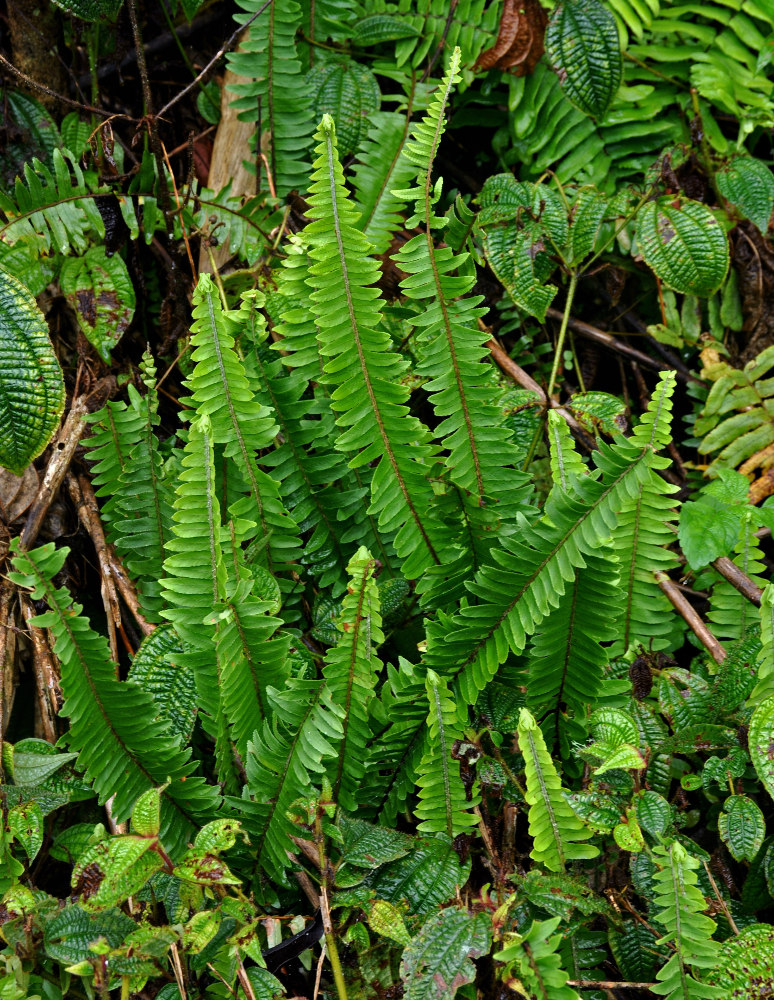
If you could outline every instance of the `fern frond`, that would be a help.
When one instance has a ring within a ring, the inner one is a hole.
[[[136,437],[130,447],[113,500],[120,514],[116,521],[116,550],[121,555],[130,574],[137,583],[142,609],[149,621],[161,621],[161,603],[160,582],[163,572],[164,548],[172,533],[171,525],[174,490],[164,471],[163,461],[154,429],[159,423],[155,385],[155,366],[147,350],[140,365],[147,392],[143,398],[131,384],[128,389],[131,407],[139,419]]]
[[[264,14],[250,25],[238,51],[228,55],[229,68],[236,74],[246,78],[251,82],[234,84],[231,89],[238,96],[232,105],[243,112],[240,116],[243,120],[260,122],[262,130],[270,134],[269,164],[276,192],[282,198],[292,190],[305,191],[308,173],[305,155],[312,129],[311,109],[294,38],[301,25],[301,6],[293,0],[273,0]],[[260,0],[240,0],[239,6],[245,11],[236,18],[243,23],[256,14],[261,6]]]
[[[285,873],[292,863],[287,854],[296,850],[291,837],[303,835],[303,831],[292,820],[290,809],[295,800],[311,795],[313,782],[324,774],[326,761],[334,757],[343,734],[338,716],[323,682],[295,680],[290,682],[283,693],[269,691],[275,722],[265,721],[249,744],[246,765],[247,782],[243,799],[231,801],[244,815],[244,822],[258,863],[272,879],[284,885],[289,884]]]
[[[253,377],[256,399],[272,410],[279,429],[272,451],[262,456],[262,464],[271,469],[286,507],[299,529],[306,537],[302,560],[313,572],[320,589],[333,588],[335,597],[344,589],[347,560],[353,549],[343,543],[344,528],[339,519],[351,515],[351,504],[343,503],[343,482],[351,478],[344,459],[333,447],[335,429],[330,405],[307,395],[308,384],[298,371],[284,373],[281,359],[272,357],[264,342],[266,334],[265,324],[256,309],[262,303],[258,293],[249,292],[244,297],[241,313],[245,318],[244,346],[249,348],[246,366]]]
[[[494,403],[498,395],[495,376],[491,365],[483,362],[490,354],[484,345],[490,334],[479,329],[478,322],[483,315],[480,296],[468,296],[476,280],[468,252],[455,253],[450,247],[436,247],[433,234],[448,221],[436,215],[433,209],[440,196],[440,187],[431,183],[436,155],[445,124],[445,111],[452,88],[459,81],[460,51],[455,49],[447,71],[425,117],[414,129],[402,155],[418,170],[418,186],[398,193],[415,202],[415,215],[406,224],[410,226],[420,223],[424,231],[410,240],[393,259],[409,276],[401,282],[405,295],[417,305],[419,312],[409,320],[420,335],[415,339],[420,359],[415,373],[426,380],[424,388],[429,394],[439,423],[435,433],[449,454],[446,462],[453,482],[472,495],[471,514],[475,531],[475,509],[494,503],[501,522],[507,526],[530,492],[527,477],[515,467],[519,459],[502,412]]]
[[[140,408],[128,406],[124,401],[108,401],[103,408],[84,417],[85,421],[92,425],[91,433],[85,441],[87,457],[92,466],[92,483],[97,497],[106,498],[101,508],[101,513],[108,541],[115,543],[117,536],[117,522],[122,515],[120,509],[120,499],[122,488],[122,478],[132,448],[143,434],[143,415]]]
[[[221,686],[221,708],[231,727],[232,737],[240,755],[244,760],[248,743],[263,719],[271,715],[267,694],[267,687],[283,688],[289,672],[287,658],[290,636],[276,633],[283,623],[271,614],[269,604],[250,595],[252,580],[240,581],[234,594],[226,599],[218,624],[216,640],[216,650]]]
[[[756,705],[774,694],[774,586],[770,583],[763,589],[759,611],[761,648],[757,660],[758,667],[757,674],[758,680],[749,697],[750,704]]]
[[[212,442],[224,446],[224,457],[234,461],[249,490],[250,501],[231,512],[238,516],[254,518],[266,543],[263,550],[270,570],[298,555],[295,525],[280,501],[278,484],[256,465],[256,452],[271,445],[277,433],[277,426],[270,411],[256,400],[248,382],[243,363],[235,351],[234,343],[239,321],[246,319],[239,310],[235,315],[224,311],[215,285],[209,274],[202,273],[194,293],[192,336],[195,368],[185,383],[198,413],[207,415],[212,423]]]
[[[749,626],[758,619],[758,613],[749,600],[745,597],[724,578],[720,576],[714,583],[710,597],[710,609],[707,616],[712,623],[712,631],[720,640],[740,638]],[[766,586],[766,580],[761,574],[766,573],[759,544],[755,532],[757,525],[748,513],[743,520],[740,537],[731,557],[733,562],[760,588]]]
[[[358,805],[357,791],[365,771],[365,753],[370,734],[369,707],[381,666],[376,651],[384,641],[378,589],[373,578],[374,562],[366,548],[361,547],[348,563],[347,572],[350,580],[337,624],[342,633],[337,643],[326,655],[323,673],[333,703],[338,706],[343,733],[332,781],[334,799],[346,810],[354,813]]]
[[[401,381],[408,363],[389,349],[390,340],[381,323],[377,289],[378,267],[369,255],[371,248],[357,229],[358,214],[347,195],[337,154],[333,121],[326,115],[315,135],[316,151],[309,215],[315,220],[304,230],[313,262],[308,280],[316,308],[326,381],[335,388],[331,398],[341,432],[336,444],[338,451],[353,453],[352,466],[376,462],[371,485],[372,497],[371,512],[377,515],[380,529],[386,532],[396,531],[395,550],[405,561],[403,572],[409,579],[419,576],[428,566],[442,562],[444,537],[439,539],[428,513],[434,496],[429,476],[433,454],[426,429],[407,410],[408,391]]]
[[[710,969],[716,964],[718,957],[717,943],[711,940],[716,927],[714,921],[703,914],[708,904],[698,886],[697,870],[700,866],[699,861],[692,857],[680,843],[675,841],[668,845],[655,847],[653,852],[658,866],[653,878],[659,922],[667,928],[667,934],[656,944],[673,944],[676,950],[670,959],[657,973],[658,983],[650,987],[654,992],[671,1000],[706,1000],[724,995],[720,989],[703,984],[694,977],[692,970]]]
[[[583,476],[588,474],[588,469],[578,453],[566,420],[554,410],[550,410],[547,416],[547,432],[549,440],[550,465],[554,489],[568,493],[572,491],[574,483]]]
[[[35,600],[45,600],[50,610],[34,619],[34,625],[48,628],[54,638],[54,651],[61,665],[61,679],[65,702],[61,713],[70,719],[68,742],[79,753],[78,764],[103,803],[113,796],[113,813],[117,823],[128,819],[137,797],[150,789],[171,782],[162,795],[163,838],[171,845],[184,845],[193,831],[218,805],[218,792],[193,774],[195,765],[167,725],[156,718],[158,712],[150,695],[132,683],[118,681],[105,638],[94,631],[65,588],[55,588],[51,581],[62,568],[68,549],[56,550],[51,543],[29,552],[21,552],[15,539],[12,581],[30,590]]]
[[[507,963],[507,983],[511,977],[523,995],[544,1000],[580,1000],[578,993],[566,984],[570,977],[562,967],[558,950],[562,942],[563,934],[554,934],[561,921],[560,916],[544,921],[533,920],[526,934],[507,933],[505,937],[503,949],[492,956],[496,961]],[[523,993],[524,989],[529,990],[529,994]]]
[[[407,140],[410,123],[410,111],[405,115],[394,112],[378,112],[370,115],[370,127],[366,138],[357,154],[353,175],[353,183],[357,203],[361,213],[358,227],[378,255],[388,250],[393,234],[402,224],[401,210],[404,203],[394,192],[408,185],[415,174],[415,167],[401,153]]]
[[[89,247],[92,235],[104,240],[105,232],[103,223],[76,159],[67,149],[55,149],[52,154],[53,172],[36,158],[25,164],[23,179],[17,176],[12,195],[0,191],[0,211],[4,217],[4,223],[0,227],[0,241],[11,245],[22,241],[33,247],[42,255],[52,250],[65,255],[69,252],[82,253]]]
[[[426,833],[446,833],[451,839],[477,825],[478,819],[471,809],[481,800],[475,791],[468,801],[460,775],[459,763],[453,759],[452,752],[455,741],[461,739],[463,732],[458,719],[456,705],[444,680],[429,669],[426,676],[426,690],[430,708],[427,718],[427,738],[425,752],[419,765],[417,779],[419,801],[414,811],[421,822],[416,829]]]
[[[215,472],[211,421],[204,415],[191,421],[176,493],[173,535],[167,545],[162,592],[167,605],[163,613],[165,618],[172,622],[181,638],[193,648],[196,654],[194,668],[201,706],[211,717],[217,717],[220,693],[218,689],[213,643],[215,632],[214,616],[225,598],[226,572],[222,553],[220,507],[215,488]]]
[[[551,710],[559,712],[568,710],[575,715],[584,715],[588,707],[592,708],[600,689],[604,670],[609,654],[600,644],[614,639],[618,633],[618,620],[622,604],[614,549],[607,544],[585,555],[585,567],[579,569],[574,580],[567,587],[556,608],[550,612],[533,637],[528,663],[527,704],[538,717]]]
[[[518,730],[519,745],[525,761],[526,785],[526,800],[529,805],[529,831],[534,843],[530,855],[535,861],[543,864],[552,871],[565,871],[566,863],[575,860],[595,858],[599,852],[597,846],[581,843],[591,838],[591,832],[581,821],[565,799],[559,777],[548,751],[541,731],[534,718],[527,709],[521,709]]]
[[[290,237],[286,246],[286,255],[277,274],[277,291],[268,295],[267,310],[270,316],[277,317],[276,329],[282,340],[273,349],[283,351],[282,363],[295,370],[307,382],[321,382],[323,378],[323,361],[319,349],[317,324],[309,301],[307,243],[301,234]]]
[[[556,605],[578,568],[585,566],[585,557],[613,533],[626,498],[635,496],[640,483],[669,462],[654,452],[669,440],[669,421],[675,381],[673,373],[663,373],[646,414],[630,439],[619,438],[612,446],[603,444],[594,457],[599,473],[577,479],[573,495],[559,494],[548,499],[543,517],[516,537],[504,539],[502,549],[493,549],[494,562],[481,570],[469,588],[479,600],[477,605],[465,608],[451,618],[429,625],[426,663],[449,680],[455,680],[466,704],[474,704],[479,691],[491,680],[509,652],[521,653],[528,637]]]
[[[368,751],[366,772],[360,796],[361,805],[371,814],[378,816],[385,825],[393,825],[398,812],[404,808],[408,796],[414,792],[417,773],[426,747],[426,725],[428,712],[425,676],[415,665],[401,659],[399,669],[388,666],[388,679],[380,692],[381,710],[390,723],[374,736]]]

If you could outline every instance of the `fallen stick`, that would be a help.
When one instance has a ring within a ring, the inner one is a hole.
[[[653,574],[656,581],[663,592],[713,658],[717,664],[721,664],[727,656],[727,652],[705,624],[674,582],[662,570]]]
[[[44,519],[62,483],[77,447],[86,428],[82,418],[88,411],[87,397],[81,396],[73,402],[72,407],[55,443],[37,495],[30,509],[20,537],[20,549],[28,549],[34,544]]]
[[[760,607],[762,595],[761,589],[729,558],[724,556],[713,561],[711,565],[736,589],[753,604]]]
[[[24,619],[32,646],[33,660],[38,700],[44,739],[53,744],[59,739],[56,724],[56,716],[62,704],[62,697],[59,680],[54,663],[54,658],[46,631],[32,624],[32,620],[38,615],[28,595],[20,593],[22,615]]]

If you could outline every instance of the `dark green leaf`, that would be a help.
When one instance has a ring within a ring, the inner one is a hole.
[[[616,22],[609,10],[598,0],[566,0],[555,9],[546,33],[546,47],[549,59],[560,80],[565,93],[572,103],[587,115],[597,118],[603,117],[618,91],[622,75],[622,59]]]

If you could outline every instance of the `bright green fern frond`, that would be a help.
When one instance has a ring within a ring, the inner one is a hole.
[[[289,642],[289,635],[276,634],[283,622],[270,613],[270,605],[250,595],[251,581],[241,581],[237,586],[236,591],[225,603],[217,628],[216,648],[221,684],[221,703],[223,712],[231,725],[233,740],[241,756],[245,758],[248,742],[270,712],[266,691],[269,686],[281,689],[288,675],[287,657]]]
[[[757,682],[749,698],[749,703],[755,705],[774,694],[774,584],[769,583],[763,590],[759,612],[761,648],[757,658]]]
[[[381,327],[377,263],[369,256],[371,248],[357,228],[358,214],[347,194],[336,148],[334,123],[329,116],[325,116],[316,134],[316,152],[309,213],[314,220],[304,232],[313,262],[309,278],[320,331],[321,352],[326,359],[325,379],[334,388],[331,405],[339,414],[337,422],[342,431],[336,443],[337,450],[356,455],[350,465],[378,462],[372,476],[372,510],[384,532],[396,531],[395,550],[404,559],[403,574],[412,579],[442,560],[444,538],[439,538],[428,513],[434,496],[429,476],[433,455],[426,429],[407,410],[408,389],[401,382],[408,363],[390,349],[390,337]]]
[[[163,616],[173,623],[180,637],[196,651],[196,682],[202,706],[213,717],[217,716],[219,699],[213,641],[215,632],[214,617],[225,596],[226,572],[222,553],[220,507],[216,493],[212,429],[209,417],[203,415],[191,422],[176,494],[173,531],[174,535],[167,545],[162,594],[167,603]]]
[[[273,880],[287,885],[286,871],[293,864],[287,853],[297,850],[291,836],[303,836],[303,831],[293,823],[289,809],[297,799],[310,796],[314,782],[325,772],[325,762],[336,756],[336,748],[342,737],[341,725],[323,682],[293,680],[281,695],[275,691],[271,692],[275,721],[273,725],[266,720],[250,742],[246,764],[247,783],[243,800],[231,800],[244,814],[244,821],[258,863]]]
[[[740,638],[751,624],[758,621],[758,613],[754,605],[724,578],[718,575],[710,596],[710,609],[707,616],[712,623],[712,631],[720,640]],[[760,588],[766,585],[765,576],[760,575],[766,573],[758,540],[755,533],[757,525],[748,514],[743,521],[740,538],[731,557],[733,562]]]
[[[426,833],[445,832],[451,839],[475,826],[478,820],[472,809],[480,800],[475,791],[468,800],[461,778],[459,762],[453,759],[452,752],[454,743],[462,738],[463,732],[459,722],[455,703],[444,680],[429,669],[426,678],[426,689],[430,707],[427,717],[427,737],[426,750],[419,766],[417,781],[419,800],[414,812],[422,821],[416,829]]]
[[[65,698],[62,714],[70,719],[68,742],[79,753],[78,764],[103,803],[113,797],[113,815],[118,823],[127,819],[138,796],[150,789],[172,781],[163,794],[163,837],[171,845],[184,845],[200,822],[217,807],[218,793],[193,774],[195,766],[167,724],[157,719],[157,709],[149,693],[132,683],[118,681],[105,638],[94,631],[65,588],[55,588],[50,582],[62,568],[68,549],[56,551],[51,543],[30,552],[21,552],[15,539],[12,581],[31,590],[34,600],[45,600],[50,610],[33,621],[38,627],[47,627],[54,638],[54,651],[60,663],[62,687]]]
[[[614,532],[624,501],[636,495],[640,484],[669,461],[654,453],[668,426],[675,380],[672,372],[663,374],[649,406],[650,426],[629,440],[621,438],[612,447],[603,443],[593,457],[600,473],[577,479],[573,495],[551,493],[542,518],[518,536],[502,539],[502,549],[493,549],[494,563],[483,568],[469,587],[480,603],[429,626],[426,663],[449,680],[456,679],[460,693],[467,704],[474,704],[480,691],[490,681],[510,651],[521,653],[528,637],[558,603],[576,569],[585,565],[585,557]]]
[[[480,296],[466,298],[476,281],[468,252],[455,253],[449,246],[436,247],[433,233],[448,221],[434,213],[434,205],[440,196],[440,187],[431,183],[436,154],[444,130],[446,106],[454,84],[459,81],[460,52],[455,50],[447,71],[425,117],[413,130],[411,139],[404,149],[404,158],[419,168],[418,187],[399,193],[415,202],[415,216],[407,222],[410,227],[419,223],[424,231],[404,245],[394,258],[400,269],[409,275],[401,283],[406,296],[418,305],[419,312],[409,320],[419,334],[415,339],[419,361],[415,372],[422,377],[439,421],[435,434],[449,454],[446,462],[452,482],[472,495],[470,515],[474,531],[491,532],[491,525],[476,525],[476,508],[494,504],[499,520],[507,526],[529,493],[528,479],[517,467],[519,456],[501,410],[495,404],[498,396],[496,380],[485,344],[490,335],[477,324],[483,314]]]
[[[277,291],[268,295],[267,311],[271,317],[277,316],[276,330],[282,339],[274,348],[283,352],[282,363],[295,370],[307,382],[320,382],[323,378],[323,361],[320,354],[318,340],[318,329],[310,302],[307,281],[309,264],[307,255],[308,247],[302,236],[296,235],[290,238],[286,246],[286,255],[277,274]]]
[[[242,110],[241,119],[261,122],[261,129],[270,133],[269,165],[276,192],[282,198],[292,190],[305,191],[308,174],[305,154],[312,128],[310,103],[295,43],[296,34],[301,26],[301,6],[293,0],[273,0],[266,11],[250,25],[238,51],[228,55],[229,68],[236,74],[246,78],[251,82],[234,84],[232,90],[238,97],[233,106]],[[236,19],[243,23],[257,13],[262,5],[260,0],[239,0],[243,13]]]
[[[682,629],[671,604],[656,583],[653,574],[656,569],[666,572],[678,564],[675,556],[668,548],[675,540],[673,525],[676,514],[673,496],[677,488],[652,472],[646,475],[633,493],[624,499],[613,538],[620,569],[620,578],[624,604],[618,638],[609,655],[621,655],[641,644],[648,649],[657,650],[674,648],[681,641]]]
[[[404,188],[412,179],[416,169],[401,154],[408,136],[410,117],[396,112],[376,112],[369,117],[370,129],[358,153],[353,179],[357,202],[361,212],[359,227],[367,240],[372,244],[375,253],[382,254],[388,250],[393,233],[402,225],[401,209],[404,202],[392,191]]]
[[[588,469],[578,453],[568,426],[566,420],[555,411],[550,410],[547,417],[547,430],[549,441],[551,473],[555,489],[559,489],[567,493],[571,491],[576,480],[583,476],[588,474]]]
[[[223,311],[216,286],[208,274],[202,274],[194,294],[192,341],[196,349],[192,357],[196,365],[186,384],[198,413],[207,415],[211,419],[213,442],[224,446],[224,457],[234,461],[250,493],[250,501],[240,505],[231,514],[255,520],[266,543],[263,550],[266,563],[270,569],[297,556],[295,523],[288,516],[280,500],[278,483],[256,466],[256,452],[271,445],[277,433],[277,426],[270,411],[256,400],[248,382],[243,363],[234,348],[235,334],[246,318],[242,310],[232,313]]]
[[[606,544],[585,556],[586,566],[578,570],[575,580],[569,584],[558,605],[541,624],[533,639],[528,664],[527,704],[538,717],[551,710],[560,711],[567,709],[575,715],[584,715],[587,707],[593,706],[600,687],[609,652],[599,644],[616,638],[621,605],[617,565],[613,548]]]
[[[91,194],[75,157],[68,150],[54,149],[53,154],[53,172],[36,158],[24,165],[24,178],[16,177],[13,196],[0,192],[0,211],[4,219],[0,217],[0,241],[10,246],[22,240],[43,255],[51,250],[63,254],[70,252],[82,253],[88,248],[91,237],[105,238],[104,225],[92,197],[83,197]]]
[[[507,963],[507,982],[512,979],[524,996],[541,1000],[580,1000],[578,993],[566,984],[570,977],[562,967],[558,950],[562,942],[563,934],[554,934],[561,921],[561,916],[542,921],[533,920],[526,934],[506,933],[502,950],[493,956],[496,961]]]
[[[653,850],[659,868],[653,875],[659,923],[667,928],[667,933],[657,944],[674,944],[675,952],[657,974],[658,983],[650,988],[655,992],[672,1000],[700,1000],[723,996],[722,990],[701,983],[695,977],[693,970],[705,970],[714,967],[718,958],[718,944],[711,939],[716,927],[715,922],[705,915],[707,902],[698,886],[697,870],[700,866],[699,861],[692,857],[681,844],[675,841],[667,846],[658,846]]]
[[[525,761],[526,783],[526,800],[529,805],[529,831],[534,843],[530,854],[534,861],[544,864],[550,871],[564,871],[568,861],[595,858],[599,852],[597,846],[581,843],[591,837],[591,831],[586,828],[565,799],[559,777],[548,751],[541,731],[534,718],[527,709],[521,709],[518,730],[519,745]]]
[[[143,433],[143,414],[139,408],[129,406],[122,401],[108,401],[102,409],[85,416],[84,420],[92,425],[91,433],[85,442],[88,458],[92,466],[92,483],[97,497],[106,498],[101,508],[101,513],[108,541],[115,543],[117,535],[116,523],[121,516],[120,499],[123,485],[122,478],[130,452]]]
[[[376,651],[384,641],[378,588],[373,577],[374,561],[366,549],[362,546],[348,563],[347,571],[350,581],[337,624],[342,633],[337,643],[326,655],[323,673],[332,701],[339,709],[343,734],[332,778],[333,797],[345,810],[355,813],[358,805],[358,790],[365,771],[366,749],[370,735],[369,708],[381,666]]]
[[[154,431],[159,422],[155,387],[155,368],[150,354],[146,352],[140,366],[146,388],[145,397],[141,396],[133,386],[129,385],[130,404],[139,419],[139,425],[122,470],[118,492],[113,497],[121,515],[116,524],[116,547],[132,577],[136,580],[143,612],[150,621],[160,621],[162,603],[160,591],[165,545],[171,537],[172,507],[175,492],[165,473],[158,439]]]

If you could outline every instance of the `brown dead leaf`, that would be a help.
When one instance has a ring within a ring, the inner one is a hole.
[[[751,504],[757,504],[774,494],[774,468],[771,467],[766,469],[762,475],[751,484],[748,494],[748,499]]]
[[[774,442],[757,452],[743,463],[739,468],[739,472],[744,475],[749,476],[757,469],[767,469],[774,464]]]
[[[547,23],[547,16],[538,0],[505,0],[496,43],[492,48],[482,53],[476,64],[476,69],[487,70],[495,66],[502,70],[511,70],[516,76],[523,76],[532,72],[544,51],[544,36]]]
[[[17,476],[5,469],[0,469],[0,516],[6,524],[11,524],[29,508],[38,492],[39,480],[37,472],[33,466],[29,466],[21,477]]]

